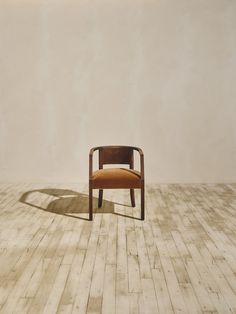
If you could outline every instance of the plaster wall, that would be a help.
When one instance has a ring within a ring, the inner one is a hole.
[[[226,0],[133,0],[98,0],[90,1],[80,0],[36,0],[2,0],[0,4],[0,181],[86,182],[88,173],[88,152],[90,147],[100,145],[119,144],[141,146],[145,154],[146,178],[148,182],[236,182],[236,1]]]

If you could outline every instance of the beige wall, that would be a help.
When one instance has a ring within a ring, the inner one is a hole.
[[[89,148],[96,145],[113,144],[137,145],[144,149],[146,160],[146,177],[149,182],[236,182],[236,1],[224,0],[110,0],[47,0],[1,0],[0,6],[0,181],[36,181],[83,182],[87,180]]]

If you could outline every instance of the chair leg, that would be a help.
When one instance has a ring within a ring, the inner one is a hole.
[[[102,207],[103,195],[103,190],[101,189],[99,189],[99,195],[98,204],[98,208],[101,208]]]
[[[142,185],[141,190],[141,220],[144,220],[145,218],[145,190],[144,185]]]
[[[130,193],[131,203],[132,207],[135,207],[135,198],[134,189],[130,189]]]
[[[89,186],[89,220],[93,220],[93,190],[91,186]]]

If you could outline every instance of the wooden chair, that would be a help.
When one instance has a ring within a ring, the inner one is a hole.
[[[144,191],[145,187],[144,182],[144,156],[142,151],[140,148],[128,146],[101,146],[99,147],[95,147],[90,150],[89,159],[89,219],[92,220],[93,218],[93,189],[99,189],[98,207],[102,207],[103,189],[118,189],[122,188],[126,189],[130,189],[131,204],[133,208],[135,205],[135,200],[134,189],[141,189],[141,220],[144,220],[145,213],[144,212],[144,206],[145,198]],[[99,161],[99,169],[93,172],[93,153],[98,149]],[[139,152],[140,158],[140,171],[134,170],[134,150]],[[108,164],[125,164],[129,165],[129,169],[127,168],[103,168],[103,166]]]

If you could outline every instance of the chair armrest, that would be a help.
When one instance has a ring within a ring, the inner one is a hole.
[[[93,154],[97,149],[98,151],[99,147],[95,147],[91,149],[89,153],[89,179],[93,178],[92,177],[93,169]]]
[[[140,156],[140,168],[141,176],[141,180],[144,181],[144,155],[142,149],[141,149],[137,147],[133,147],[132,146],[133,150],[139,151],[138,152]]]

